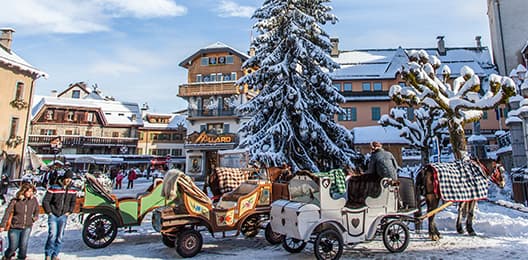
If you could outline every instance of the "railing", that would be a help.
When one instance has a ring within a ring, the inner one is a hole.
[[[230,81],[222,82],[218,82],[204,83],[195,83],[183,84],[179,86],[179,91],[178,96],[183,97],[210,95],[234,94],[238,94],[238,87],[234,85],[234,81]]]
[[[62,135],[60,137],[63,145],[66,146],[82,145],[85,146],[137,146],[137,138],[110,137],[102,137],[82,136]],[[42,146],[50,145],[51,140],[56,138],[58,136],[50,135],[29,135],[29,145]]]
[[[227,109],[229,110],[219,109],[206,110],[200,109],[189,109],[188,112],[188,116],[191,117],[207,117],[226,116],[236,116],[235,109]]]
[[[382,96],[387,97],[389,96],[389,92],[387,91],[342,91],[341,94],[346,97],[367,97]]]

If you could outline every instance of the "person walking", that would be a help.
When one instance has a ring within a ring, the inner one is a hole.
[[[56,185],[51,185],[48,189],[43,199],[42,205],[46,214],[48,215],[48,235],[45,247],[45,260],[59,260],[58,256],[61,250],[62,246],[64,232],[67,222],[68,216],[74,211],[76,200],[76,196],[78,189],[72,186],[72,182],[73,172],[70,170],[65,172]]]
[[[5,196],[8,190],[9,184],[9,178],[6,174],[2,174],[0,181],[0,200],[2,200],[2,205],[6,204],[7,201]]]
[[[39,206],[38,201],[34,195],[36,187],[29,183],[23,183],[13,199],[10,202],[0,223],[0,232],[5,230],[9,221],[10,225],[8,232],[8,247],[4,254],[3,259],[9,260],[13,258],[17,249],[18,249],[17,259],[26,259],[27,247],[33,224],[38,219],[39,211]]]
[[[134,182],[135,178],[136,180],[137,175],[134,169],[131,169],[128,174],[128,180],[127,189],[133,188]]]
[[[376,174],[382,178],[391,178],[396,181],[398,178],[397,170],[399,167],[393,155],[389,152],[384,150],[381,143],[376,141],[372,141],[370,145],[371,145],[371,155],[369,164],[368,169],[364,174]]]
[[[120,171],[117,173],[115,184],[115,189],[121,189],[122,187],[122,181],[124,178],[124,176],[122,170],[118,170]]]

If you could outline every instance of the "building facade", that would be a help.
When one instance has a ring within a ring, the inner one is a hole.
[[[114,154],[119,155],[136,154],[137,145],[139,133],[138,128],[143,125],[140,110],[137,103],[116,101],[103,98],[100,91],[96,88],[91,91],[81,84],[72,84],[57,97],[41,97],[39,101],[34,104],[28,144],[39,154],[51,154],[59,152],[51,147],[50,142],[59,137],[62,143],[61,154]],[[72,98],[72,93],[83,93],[85,89],[88,93],[82,95],[75,94]]]
[[[0,145],[1,149],[0,162],[0,174],[6,174],[13,178],[18,178],[20,177],[25,154],[25,148],[27,144],[28,126],[30,115],[30,103],[31,105],[36,80],[41,77],[46,77],[45,73],[35,68],[20,57],[11,49],[14,30],[9,28],[0,29],[1,33],[0,40],[0,94]]]
[[[526,66],[527,55],[520,50],[526,50],[526,46],[528,39],[528,25],[520,20],[519,17],[524,17],[528,10],[528,2],[524,0],[487,0],[489,22],[494,61],[501,75],[509,75],[510,71],[515,68],[518,64],[523,64]]]
[[[181,62],[180,66],[188,70],[187,83],[180,85],[178,96],[188,101],[188,125],[185,145],[186,155],[186,173],[197,178],[202,178],[218,165],[218,151],[234,149],[238,145],[239,139],[237,135],[242,119],[235,114],[235,108],[246,101],[248,94],[246,90],[237,88],[234,83],[245,74],[241,68],[243,63],[249,56],[221,42],[217,42],[199,50]]]
[[[137,149],[137,155],[152,155],[166,160],[152,160],[156,163],[171,164],[171,167],[175,167],[182,170],[185,170],[186,153],[184,148],[184,144],[187,133],[187,122],[185,117],[180,115],[143,112],[143,126],[139,127],[139,135]],[[149,109],[144,106],[142,110]]]
[[[345,98],[346,102],[340,106],[345,110],[344,114],[338,115],[337,120],[348,129],[377,125],[382,114],[389,114],[390,109],[397,105],[389,98],[389,91],[392,85],[406,85],[400,76],[400,68],[409,62],[408,53],[411,49],[398,48],[394,49],[373,49],[344,51],[338,50],[338,39],[332,39],[334,46],[332,53],[332,58],[342,66],[331,74],[334,86]],[[487,77],[493,73],[498,74],[493,64],[488,48],[481,45],[480,40],[472,47],[445,47],[444,37],[439,36],[437,48],[421,48],[430,55],[434,55],[439,58],[443,65],[448,65],[452,71],[451,78],[453,79],[460,76],[460,69],[464,66],[470,66],[480,78],[484,89],[488,87]],[[481,134],[485,135],[493,143],[495,139],[494,133],[505,126],[504,121],[507,111],[503,105],[500,110],[485,111],[483,117],[479,123]],[[466,129],[468,136],[473,132],[474,128],[473,124],[466,124]],[[412,109],[408,109],[409,119],[413,118]],[[441,70],[436,72],[440,74]]]

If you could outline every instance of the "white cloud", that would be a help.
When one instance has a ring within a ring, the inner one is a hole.
[[[103,6],[105,10],[110,11],[114,17],[124,17],[129,16],[141,18],[148,18],[170,16],[179,16],[187,14],[187,8],[177,4],[171,0],[151,0],[147,1],[143,0],[94,0]]]
[[[18,0],[14,1],[4,1],[1,6],[0,17],[0,25],[7,26],[33,33],[85,33],[105,31],[111,31],[109,23],[113,17],[124,17],[147,18],[184,15],[188,11],[185,7],[178,5],[172,0],[86,0],[82,1],[74,0]]]
[[[233,1],[225,0],[221,0],[218,7],[219,16],[222,17],[250,17],[254,14],[255,8],[251,6],[244,6],[240,5]]]
[[[140,68],[134,65],[106,60],[101,60],[93,64],[89,70],[92,74],[100,75],[121,76],[122,74],[135,73],[140,72]]]

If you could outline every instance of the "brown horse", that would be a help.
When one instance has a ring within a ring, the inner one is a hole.
[[[417,188],[425,198],[427,206],[427,212],[431,212],[439,207],[440,197],[441,192],[437,185],[438,181],[436,174],[440,174],[439,172],[435,173],[435,171],[431,165],[427,165],[421,169],[416,181]],[[476,234],[472,226],[473,225],[474,209],[478,200],[468,200],[459,203],[457,220],[456,224],[457,232],[463,235],[464,231],[462,225],[463,218],[466,217],[466,229],[469,235],[474,236]],[[476,165],[480,167],[486,178],[496,184],[502,189],[505,185],[504,173],[504,169],[500,164],[493,160],[486,160],[485,162],[481,161],[473,161]],[[434,219],[435,215],[433,214],[428,218],[429,222],[428,230],[430,238],[435,241],[440,239],[440,234],[436,226]],[[440,166],[450,164],[448,163],[439,163],[434,165]]]

